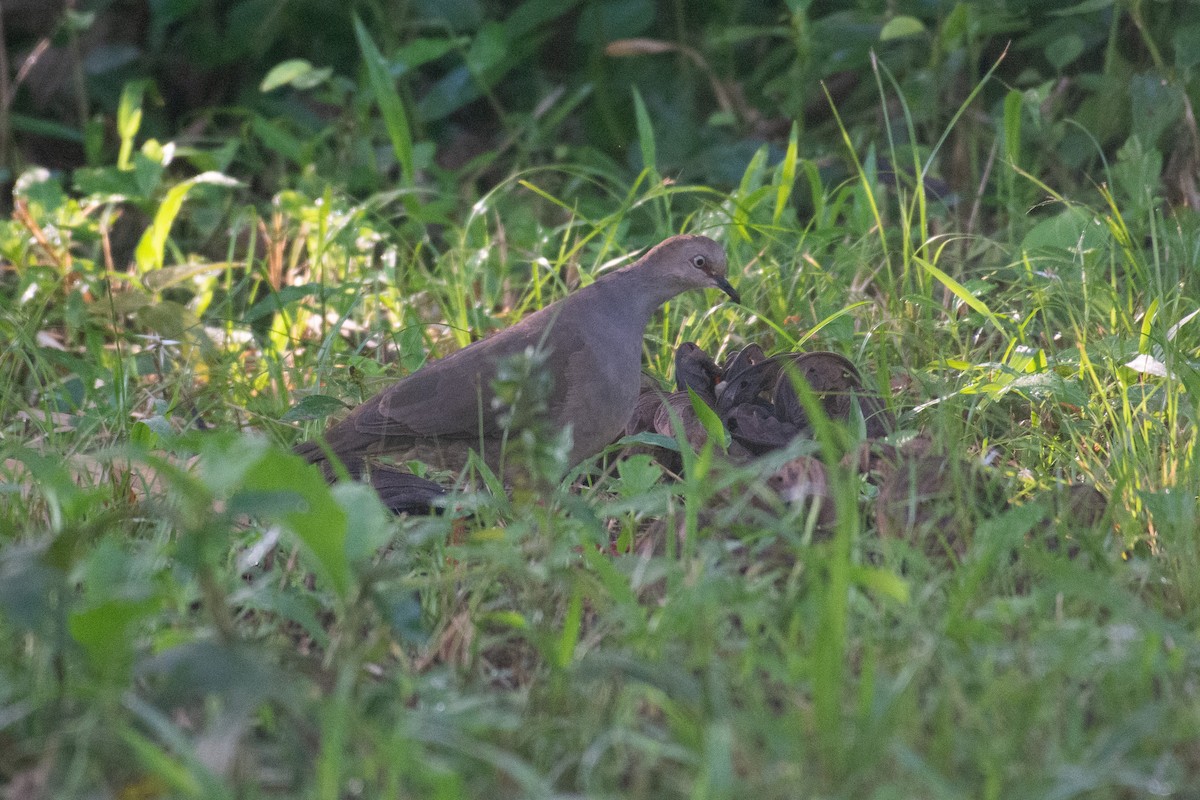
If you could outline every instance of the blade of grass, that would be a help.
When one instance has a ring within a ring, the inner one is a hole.
[[[973,295],[963,285],[927,260],[914,256],[914,261],[941,283],[964,303],[969,307],[982,315],[1001,333],[1007,337],[1008,333],[1003,323],[990,309],[984,302]]]
[[[384,121],[393,149],[401,168],[401,184],[410,187],[415,186],[415,165],[413,153],[413,139],[404,104],[391,78],[387,63],[371,38],[357,13],[353,19],[356,38],[367,68],[369,84]],[[411,199],[406,197],[405,204],[413,203]]]

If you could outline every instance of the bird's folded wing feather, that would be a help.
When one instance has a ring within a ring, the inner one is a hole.
[[[494,397],[492,386],[499,360],[524,350],[533,341],[518,325],[427,365],[360,406],[346,421],[352,422],[354,431],[360,435],[386,437],[427,437],[473,439],[498,435],[501,429],[492,401]]]

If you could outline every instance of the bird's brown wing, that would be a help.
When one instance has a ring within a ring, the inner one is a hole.
[[[381,440],[432,437],[443,439],[474,439],[499,435],[501,427],[492,403],[494,396],[492,386],[498,362],[509,356],[523,351],[532,341],[529,326],[518,325],[427,365],[381,392],[357,408],[341,423],[326,433],[331,445],[337,450],[339,434],[359,440],[368,439]]]

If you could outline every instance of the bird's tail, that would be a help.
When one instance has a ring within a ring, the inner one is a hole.
[[[362,480],[366,478],[385,506],[395,514],[426,515],[433,513],[436,508],[434,501],[446,494],[446,490],[439,484],[394,467],[376,464],[367,465],[362,457],[347,457],[326,449],[318,440],[310,440],[295,446],[292,451],[309,462],[320,467],[327,482],[332,483],[338,480],[341,473],[330,459],[331,454],[344,469],[346,474],[353,480]]]
[[[395,514],[426,515],[433,513],[439,509],[435,501],[447,494],[447,490],[437,483],[393,467],[382,465],[372,465],[369,474],[369,482],[385,506]]]

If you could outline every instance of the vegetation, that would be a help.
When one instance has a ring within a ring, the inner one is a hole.
[[[604,0],[99,2],[5,6],[0,154],[11,191],[0,231],[0,779],[7,797],[688,797],[1185,798],[1200,784],[1198,444],[1200,259],[1199,7],[1183,2],[783,2]],[[960,555],[877,530],[872,486],[838,465],[860,432],[832,422],[772,462],[729,467],[715,445],[681,449],[681,473],[619,448],[565,476],[556,473],[551,430],[524,455],[553,483],[543,492],[464,489],[443,516],[392,519],[361,485],[328,486],[288,448],[392,379],[514,321],[666,236],[685,230],[709,233],[726,244],[742,307],[681,297],[646,332],[646,371],[666,384],[675,347],[692,340],[720,358],[752,341],[769,351],[824,348],[850,357],[898,416],[897,442],[921,434],[972,463],[988,462],[1009,503],[960,522]],[[830,532],[808,510],[770,501],[766,477],[781,458],[805,452],[825,460],[839,514]],[[1093,483],[1110,501],[1093,525],[1064,512],[1057,488]]]

